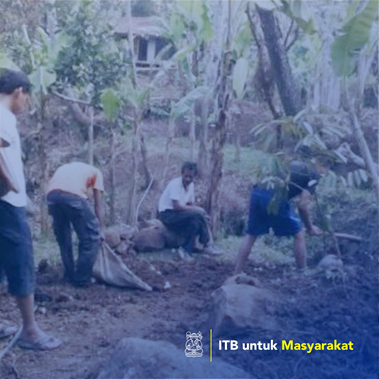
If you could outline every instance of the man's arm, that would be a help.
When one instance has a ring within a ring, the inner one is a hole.
[[[102,192],[96,189],[93,189],[94,199],[94,203],[95,213],[98,219],[100,228],[100,233],[102,240],[104,237],[104,231],[103,212],[102,193]]]
[[[307,232],[311,235],[315,236],[319,236],[322,235],[322,230],[316,226],[312,224],[312,223],[309,212],[309,206],[311,194],[308,190],[303,190],[300,195],[299,201],[298,204],[298,208],[299,214],[306,228]]]

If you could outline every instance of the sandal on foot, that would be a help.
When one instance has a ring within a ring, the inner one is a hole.
[[[0,323],[0,339],[6,338],[13,335],[17,332],[18,328],[14,325],[11,324],[7,322],[4,322]]]
[[[60,339],[52,337],[53,336],[45,336],[36,341],[31,341],[20,339],[17,342],[18,346],[23,349],[38,350],[44,351],[48,350],[52,350],[58,348],[62,343]]]

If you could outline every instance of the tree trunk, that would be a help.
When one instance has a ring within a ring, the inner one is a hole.
[[[163,164],[160,181],[159,182],[159,189],[162,189],[164,184],[166,181],[167,172],[168,168],[169,160],[171,152],[171,148],[174,137],[175,129],[175,120],[174,118],[170,118],[168,124],[168,125],[165,154]]]
[[[110,223],[111,225],[115,224],[116,219],[115,214],[115,193],[116,189],[115,178],[115,133],[113,127],[114,126],[111,126],[110,131],[111,135],[110,148],[110,155],[111,153],[110,160]]]
[[[207,172],[208,165],[207,158],[207,151],[208,129],[208,114],[209,110],[208,101],[207,97],[202,100],[200,105],[201,121],[199,136],[199,144],[198,159],[197,163],[198,167],[199,175],[203,176],[205,172]]]
[[[256,76],[260,90],[263,96],[263,99],[267,104],[274,118],[277,119],[281,117],[280,111],[276,109],[273,99],[274,96],[275,86],[273,75],[273,71],[268,51],[264,41],[264,37],[260,21],[256,14],[251,12],[248,5],[246,12],[248,18],[250,27],[258,52],[258,66]]]
[[[193,162],[195,158],[195,145],[196,135],[195,131],[196,123],[195,116],[194,112],[192,112],[190,124],[190,131],[189,135],[190,143],[190,161],[192,161]]]
[[[135,110],[133,125],[133,135],[132,148],[131,165],[132,163],[131,172],[129,186],[128,194],[127,211],[127,216],[126,223],[130,225],[137,225],[136,214],[136,193],[138,178],[138,167],[137,163],[138,149],[140,143],[139,128],[141,117],[140,112]]]
[[[90,165],[93,165],[94,161],[94,113],[93,107],[89,107],[90,121],[90,123],[88,127],[88,160]]]
[[[142,163],[145,180],[145,182],[144,189],[148,188],[149,185],[151,181],[151,175],[148,166],[148,156],[146,146],[144,141],[144,137],[141,133],[140,136],[140,146],[142,159]]]
[[[139,128],[142,117],[142,110],[134,108],[133,127],[132,155],[131,159],[132,167],[131,172],[128,193],[126,223],[134,226],[137,222],[136,217],[136,192],[138,177],[138,168],[137,161],[138,147],[140,143],[139,136]],[[132,16],[131,9],[131,1],[126,1],[128,24],[128,34],[129,52],[132,63],[131,80],[134,88],[137,88],[137,79],[135,66],[134,43],[133,34],[130,29]]]
[[[239,126],[237,123],[235,126],[235,162],[240,162],[241,160],[241,141],[240,143],[241,138],[240,133]]]
[[[229,107],[229,102],[231,95],[231,75],[233,66],[230,48],[231,44],[231,0],[228,1],[228,27],[226,45],[221,56],[218,73],[217,100],[218,115],[214,135],[212,140],[210,174],[210,179],[208,189],[206,195],[205,209],[211,217],[212,230],[214,234],[219,229],[220,217],[219,199],[223,162],[223,149],[226,137],[227,125],[227,114]]]
[[[45,200],[46,191],[46,187],[49,179],[48,176],[48,158],[47,160],[45,137],[46,135],[44,125],[45,119],[45,115],[46,99],[43,98],[43,94],[41,94],[41,108],[38,115],[39,123],[38,121],[39,137],[39,153],[41,172],[41,184],[40,189],[41,195],[40,206],[41,228],[41,232],[43,235],[47,235],[50,229],[49,217]]]
[[[273,11],[268,11],[257,6],[258,12],[260,18],[266,44],[269,54],[272,67],[274,72],[274,76],[278,89],[284,110],[287,116],[295,116],[301,109],[301,101],[300,94],[295,84],[290,67],[286,51],[281,38],[279,29]]]

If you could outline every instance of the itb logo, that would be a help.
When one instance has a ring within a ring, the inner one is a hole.
[[[197,333],[192,333],[188,331],[187,331],[186,335],[185,354],[188,357],[202,357],[203,353],[202,344],[201,339],[202,341],[202,334],[200,331]]]

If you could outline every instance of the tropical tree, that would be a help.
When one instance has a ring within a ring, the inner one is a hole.
[[[359,58],[359,54],[361,54],[369,43],[373,24],[378,21],[378,1],[368,1],[362,11],[349,19],[340,31],[340,35],[335,38],[332,48],[332,57],[335,69],[338,75],[343,76],[344,80],[344,88],[346,96],[347,108],[360,151],[365,162],[367,168],[371,175],[375,190],[376,197],[378,198],[379,194],[378,171],[377,167],[374,163],[358,118],[354,101],[354,94],[350,94],[346,82],[353,72]],[[359,72],[358,78],[364,82],[366,78]],[[360,95],[360,92],[355,92],[355,96]],[[376,45],[377,43],[377,33],[376,35]]]

